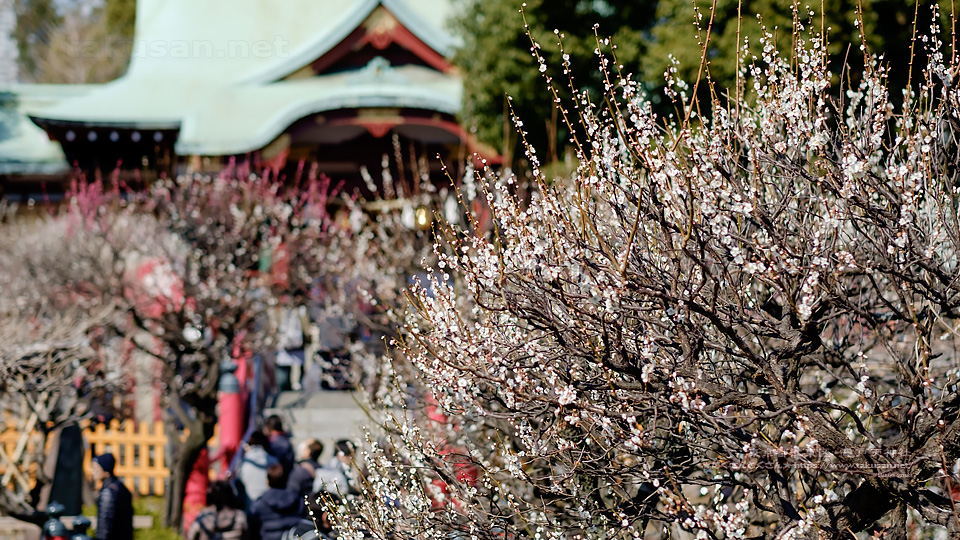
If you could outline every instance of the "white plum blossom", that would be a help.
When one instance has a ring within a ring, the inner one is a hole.
[[[469,207],[488,209],[495,225],[485,230],[473,215],[444,229],[437,246],[440,272],[410,291],[411,301],[391,362],[396,398],[379,412],[396,456],[391,462],[367,462],[371,483],[359,514],[340,522],[346,529],[421,538],[477,537],[642,538],[678,530],[706,538],[830,538],[885,527],[905,534],[909,512],[960,535],[950,500],[937,494],[954,484],[941,465],[960,459],[960,421],[957,417],[960,235],[960,91],[937,74],[952,73],[936,40],[927,42],[929,63],[899,112],[889,102],[881,60],[867,56],[862,79],[853,89],[834,86],[825,38],[797,29],[794,51],[777,51],[770,31],[762,40],[760,57],[743,65],[744,86],[707,105],[669,68],[665,98],[676,104],[677,116],[660,119],[636,83],[609,73],[604,99],[578,91],[561,110],[571,125],[576,170],[567,177],[545,178],[535,149],[526,147],[533,178],[475,170],[460,191]],[[383,507],[388,493],[425,497],[430,513]]]

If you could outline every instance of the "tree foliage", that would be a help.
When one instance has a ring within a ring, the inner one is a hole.
[[[526,25],[519,11],[521,2],[512,0],[467,1],[455,24],[465,41],[455,60],[465,71],[464,79],[467,107],[464,113],[466,123],[476,126],[479,138],[510,155],[519,147],[510,122],[509,107],[524,121],[531,142],[548,152],[558,140],[566,140],[566,128],[554,113],[551,96],[540,82],[537,63],[530,54],[530,40],[527,31],[541,43],[541,52],[550,75],[561,76],[564,52],[570,56],[571,68],[581,88],[599,89],[603,87],[591,54],[597,45],[592,27],[596,24],[601,37],[610,37],[616,45],[628,71],[636,71],[640,55],[644,49],[643,33],[653,20],[655,3],[581,0],[550,1],[532,0],[525,3]],[[563,34],[563,52],[558,45],[556,38]]]
[[[761,39],[766,31],[772,33],[778,49],[793,50],[798,35],[809,41],[814,34],[822,33],[827,39],[828,60],[834,77],[831,90],[842,88],[852,80],[857,83],[862,75],[863,55],[862,44],[869,55],[882,53],[885,65],[899,67],[888,72],[888,84],[892,98],[899,103],[901,91],[907,84],[912,52],[917,56],[917,66],[925,65],[923,47],[912,47],[915,28],[928,28],[931,22],[931,8],[936,2],[921,2],[898,0],[836,1],[808,7],[788,0],[727,1],[697,1],[693,10],[690,2],[682,0],[659,0],[657,7],[657,23],[652,30],[650,44],[642,61],[644,81],[648,88],[659,89],[664,85],[663,74],[674,65],[680,78],[694,81],[699,74],[712,78],[721,94],[734,87],[738,76],[738,59],[762,56]],[[952,24],[951,5],[940,1],[941,23]],[[705,49],[707,62],[701,69],[700,58]]]
[[[66,218],[74,221],[119,263],[107,268],[99,285],[104,296],[119,299],[132,324],[124,329],[125,335],[143,352],[155,358],[159,367],[162,403],[173,448],[167,517],[169,525],[179,526],[187,477],[201,450],[205,449],[217,422],[217,394],[221,362],[230,361],[237,349],[260,351],[274,342],[269,325],[263,324],[261,315],[287,297],[303,297],[327,260],[324,239],[330,219],[326,211],[327,189],[315,178],[304,185],[302,191],[287,189],[279,184],[252,179],[183,177],[156,183],[143,193],[126,193],[117,187],[105,191],[99,182],[78,188]],[[149,234],[131,235],[130,222],[139,222]]]
[[[690,0],[525,2],[526,28],[520,13],[520,0],[494,0],[482,2],[467,2],[455,25],[465,40],[455,60],[465,73],[466,106],[464,112],[465,122],[476,127],[480,138],[503,152],[509,164],[519,143],[509,121],[511,105],[521,121],[531,143],[538,148],[545,163],[562,158],[571,133],[555,113],[551,95],[537,77],[538,65],[530,53],[530,36],[539,42],[547,75],[565,82],[557,86],[562,99],[571,97],[566,86],[567,74],[574,76],[574,86],[599,96],[603,85],[592,53],[597,47],[597,36],[617,46],[615,61],[644,84],[659,114],[671,113],[669,100],[662,100],[665,72],[673,67],[683,81],[709,77],[722,97],[738,83],[738,58],[762,55],[760,40],[768,30],[781,50],[792,50],[795,41],[794,22],[804,25],[798,36],[807,40],[826,29],[833,93],[852,80],[858,83],[863,62],[862,42],[870,55],[883,52],[883,64],[899,67],[887,73],[892,99],[899,104],[913,54],[917,66],[925,65],[924,50],[913,42],[914,28],[929,28],[933,1],[894,0],[840,1],[806,4],[785,0],[696,0]],[[940,1],[940,23],[949,29],[955,19],[950,2]],[[565,71],[559,40],[570,57]],[[703,85],[704,106],[709,105],[709,89]],[[705,51],[707,61],[701,69],[701,56]],[[563,36],[562,41],[552,34],[555,29]],[[811,8],[817,13],[811,20],[808,14]]]
[[[136,15],[136,0],[106,0],[104,7],[104,16],[108,28],[116,35],[126,39],[132,39],[134,35]]]
[[[859,37],[856,27],[858,5],[863,4],[864,26],[875,48],[881,38],[876,31],[877,16],[871,5],[857,2],[833,2],[809,21],[809,14],[799,12],[800,6],[791,1],[763,0],[749,2],[725,1],[717,2],[716,10],[711,12],[712,2],[696,2],[696,12],[688,1],[665,0],[658,3],[658,17],[662,22],[651,31],[653,40],[644,63],[647,68],[644,75],[648,83],[655,88],[663,85],[663,74],[671,64],[671,55],[679,66],[678,75],[685,80],[696,80],[708,26],[712,23],[706,54],[709,64],[704,69],[723,88],[731,88],[737,76],[738,60],[744,56],[743,45],[746,40],[749,55],[760,56],[760,40],[766,30],[773,34],[777,45],[781,50],[792,50],[794,35],[794,19],[798,18],[811,26],[804,33],[806,38],[828,27],[829,51],[836,68],[846,61],[853,65],[862,64],[858,46],[848,51],[848,45],[858,43]]]
[[[20,420],[54,426],[82,417],[92,397],[69,386],[103,356],[90,357],[88,334],[114,336],[153,359],[172,452],[167,517],[169,524],[179,526],[186,478],[217,424],[217,394],[221,364],[247,352],[268,355],[277,348],[277,337],[267,312],[306,304],[317,309],[318,317],[334,317],[345,322],[347,332],[359,329],[347,352],[362,375],[349,380],[374,392],[381,381],[375,361],[384,351],[382,336],[395,336],[387,311],[403,301],[401,291],[420,262],[432,260],[431,232],[407,223],[406,212],[420,207],[428,218],[440,194],[426,181],[412,185],[385,172],[382,184],[389,187],[389,198],[372,204],[336,194],[327,180],[315,177],[315,169],[291,185],[250,176],[186,177],[159,181],[142,192],[129,192],[114,181],[76,182],[67,207],[29,237],[11,229],[0,245],[0,314],[17,316],[0,325],[0,335],[10,339],[1,349],[0,374],[49,371],[48,381],[34,392],[48,392],[52,402],[72,405],[56,408],[58,416],[44,408],[34,420],[19,402],[32,382],[0,385],[0,410]],[[98,368],[109,375],[106,382],[118,382],[133,369],[116,361]],[[0,511],[32,501],[22,490],[10,492],[11,503],[0,497]],[[37,463],[37,453],[24,454],[25,464]],[[56,335],[79,336],[63,345]]]
[[[107,0],[103,5],[93,6],[75,1],[55,2],[48,0],[15,0],[17,23],[14,31],[19,51],[18,59],[20,76],[28,82],[78,84],[107,82],[121,76],[126,70],[132,50],[136,3],[132,0]]]
[[[90,238],[75,234],[72,222],[39,220],[33,222],[4,225],[0,233],[0,393],[0,419],[6,427],[13,427],[18,439],[10,451],[0,452],[0,466],[3,470],[0,493],[0,512],[36,521],[43,490],[53,482],[49,448],[62,428],[88,416],[93,394],[97,391],[118,392],[126,388],[123,378],[124,358],[117,346],[115,328],[120,312],[114,300],[99,295],[96,286],[104,269],[110,266],[109,256],[91,247]],[[64,275],[71,275],[72,286],[64,286]],[[73,241],[65,246],[61,240],[67,236]]]
[[[664,127],[636,81],[625,78],[613,81],[603,101],[582,96],[568,107],[584,121],[573,177],[548,181],[536,170],[537,191],[530,197],[518,197],[515,176],[500,177],[485,188],[498,224],[492,237],[453,227],[429,288],[416,288],[399,345],[408,360],[395,363],[396,391],[382,409],[384,433],[366,453],[364,495],[340,522],[348,537],[621,538],[689,533],[699,538],[850,538],[866,530],[897,539],[934,524],[960,534],[953,467],[960,458],[960,395],[957,390],[960,248],[960,92],[956,85],[957,57],[935,29],[923,41],[929,62],[901,109],[890,105],[885,69],[869,58],[861,81],[838,101],[828,99],[830,50],[822,38],[798,42],[781,56],[770,33],[749,73],[756,86],[728,101],[711,102],[712,118],[699,118],[687,84],[674,81],[670,92],[682,114]]]
[[[21,73],[31,78],[33,73],[38,69],[37,62],[41,50],[50,38],[52,31],[62,20],[52,0],[15,0],[14,7],[16,18],[14,33],[19,52],[18,61]]]

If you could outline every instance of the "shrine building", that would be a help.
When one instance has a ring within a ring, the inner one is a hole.
[[[60,93],[23,112],[59,147],[65,166],[82,171],[154,171],[169,174],[217,171],[234,164],[246,164],[253,170],[289,171],[303,160],[331,178],[362,186],[359,170],[364,166],[378,179],[384,158],[425,166],[431,176],[440,174],[441,163],[461,163],[475,155],[496,164],[497,152],[478,144],[457,120],[462,106],[462,77],[450,60],[457,42],[447,23],[453,11],[452,0],[349,0],[345,1],[289,0],[268,3],[260,0],[139,0],[131,63],[126,74],[113,82]],[[81,54],[111,54],[94,46]]]

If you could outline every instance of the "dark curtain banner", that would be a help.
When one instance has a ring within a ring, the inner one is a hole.
[[[78,425],[74,424],[63,428],[60,435],[58,456],[49,501],[62,503],[65,507],[65,515],[76,516],[82,514],[82,487],[84,483],[83,470],[84,445],[82,431]]]

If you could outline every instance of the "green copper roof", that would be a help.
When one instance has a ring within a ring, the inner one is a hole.
[[[0,88],[0,174],[38,174],[42,175],[63,173],[69,168],[59,144],[49,140],[45,132],[30,121],[24,112],[25,109],[40,110],[53,105],[62,100],[81,96],[95,87],[89,85],[12,85]]]
[[[393,68],[375,62],[361,70],[293,80],[280,80],[305,66],[338,44],[381,5],[423,42],[443,55],[449,55],[457,41],[445,28],[453,0],[285,0],[276,3],[257,0],[139,0],[134,54],[128,74],[83,96],[29,112],[39,120],[136,127],[142,129],[181,128],[175,151],[181,154],[216,155],[244,153],[265,146],[298,118],[320,112],[349,107],[415,107],[455,114],[460,109],[462,82],[458,76],[412,65]]]

